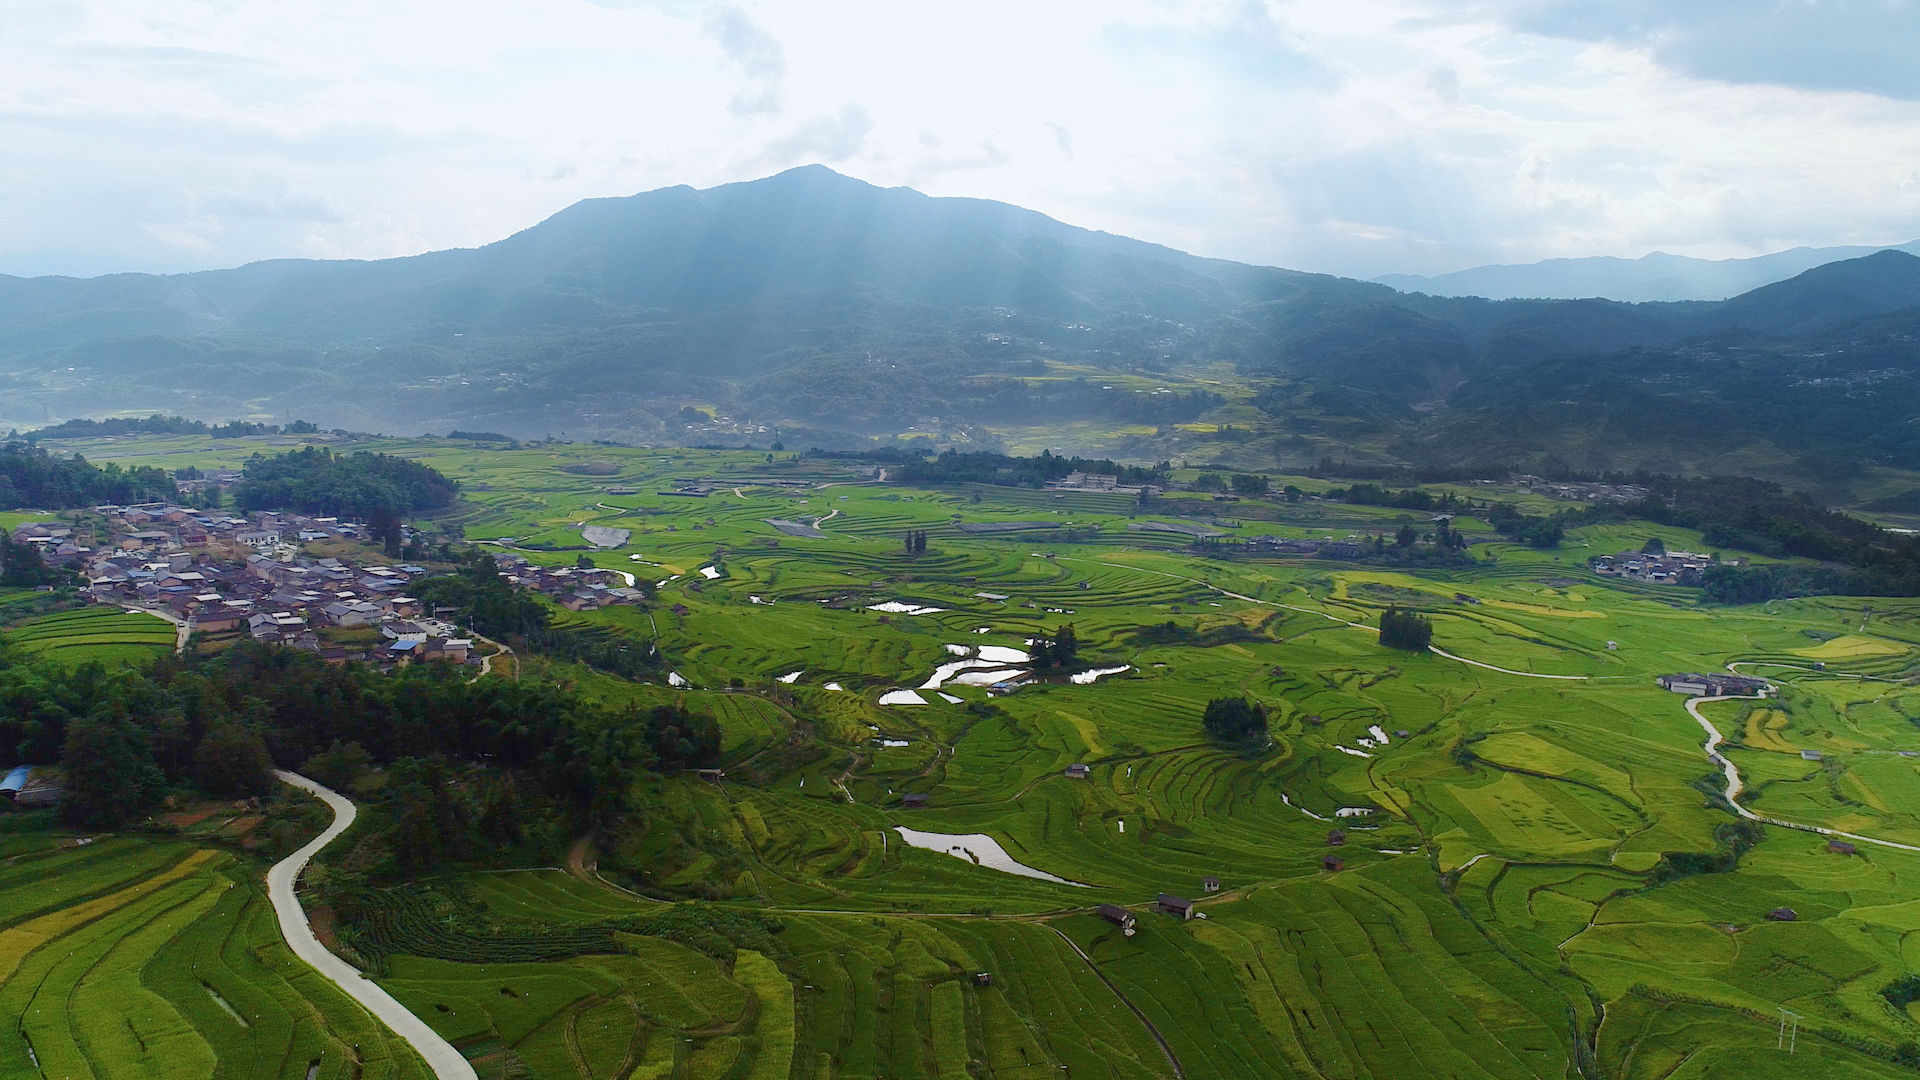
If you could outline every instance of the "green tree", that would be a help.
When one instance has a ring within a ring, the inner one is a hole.
[[[1654,556],[1665,556],[1666,548],[1663,540],[1657,536],[1648,539],[1641,548],[1642,553]]]
[[[301,766],[301,773],[336,791],[351,791],[372,763],[371,755],[357,742],[342,743],[336,740],[329,749],[308,758]]]
[[[202,738],[194,754],[195,779],[205,790],[214,795],[231,798],[262,794],[270,789],[271,760],[263,737],[238,723],[228,722],[210,728]]]
[[[1403,525],[1396,534],[1396,544],[1403,548],[1410,547],[1416,543],[1418,535],[1415,529],[1410,525]]]
[[[69,725],[64,750],[65,784],[64,809],[68,820],[84,826],[115,828],[139,818],[159,800],[164,778],[153,757],[147,734],[118,708],[107,706]]]
[[[1202,723],[1203,728],[1209,737],[1219,742],[1236,745],[1263,744],[1269,739],[1268,715],[1265,707],[1244,697],[1214,698],[1205,707]]]
[[[1387,647],[1418,652],[1426,651],[1430,645],[1432,634],[1431,620],[1416,612],[1404,610],[1396,606],[1390,608],[1381,616],[1380,643]]]
[[[1266,495],[1270,487],[1270,483],[1267,477],[1261,475],[1243,474],[1234,474],[1232,478],[1232,489],[1235,494],[1245,497],[1257,497]]]

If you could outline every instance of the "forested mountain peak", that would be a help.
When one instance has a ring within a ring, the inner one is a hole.
[[[1164,246],[1082,228],[1009,204],[884,188],[813,165],[752,181],[698,190],[684,185],[578,203],[491,245],[375,261],[278,260],[194,275],[0,279],[0,378],[12,379],[0,422],[30,428],[67,416],[178,407],[218,420],[296,411],[325,425],[367,430],[464,428],[537,436],[556,431],[626,441],[699,441],[786,429],[835,446],[915,428],[995,445],[986,424],[1056,425],[1100,418],[1137,433],[1063,448],[1155,461],[1197,449],[1173,427],[1212,416],[1237,427],[1247,418],[1217,384],[1114,386],[1108,375],[1232,371],[1284,439],[1264,460],[1317,460],[1331,449],[1381,460],[1682,467],[1749,428],[1752,410],[1710,404],[1734,387],[1796,406],[1829,391],[1854,395],[1817,429],[1862,423],[1860,395],[1897,392],[1911,364],[1899,313],[1920,306],[1920,258],[1893,250],[1821,266],[1723,302],[1631,303],[1602,300],[1497,300],[1398,293],[1381,284],[1193,256]],[[1652,441],[1607,427],[1644,425],[1681,386],[1693,394],[1654,463],[1641,460]],[[1557,420],[1541,402],[1574,403]]]

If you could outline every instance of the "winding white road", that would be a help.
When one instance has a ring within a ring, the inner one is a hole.
[[[1699,705],[1730,700],[1762,700],[1761,695],[1723,695],[1688,698],[1685,708],[1707,734],[1704,749],[1710,761],[1722,767],[1727,782],[1725,798],[1739,816],[1752,821],[1903,850],[1920,852],[1920,847],[1833,829],[1759,815],[1742,805],[1737,799],[1745,787],[1734,763],[1717,751],[1725,740],[1721,733],[1699,711]]]
[[[350,827],[357,813],[351,802],[325,786],[291,771],[275,770],[277,778],[318,797],[335,812],[334,822],[313,840],[268,870],[269,896],[286,941],[295,954],[348,994],[419,1052],[439,1080],[478,1080],[474,1068],[453,1046],[361,972],[326,949],[317,940],[294,891],[298,878],[311,858]]]

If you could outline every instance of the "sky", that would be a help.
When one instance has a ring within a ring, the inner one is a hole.
[[[4,0],[0,27],[0,272],[19,274],[202,270],[270,258],[382,258],[493,242],[583,198],[747,180],[816,161],[877,184],[1013,202],[1062,219],[1218,257],[1363,277],[1582,255],[1742,257],[1803,245],[1904,243],[1920,236],[1920,0],[1174,0],[708,3],[644,0]]]

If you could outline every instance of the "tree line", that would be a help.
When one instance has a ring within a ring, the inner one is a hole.
[[[86,507],[108,503],[121,504],[169,500],[177,497],[177,486],[165,470],[145,465],[124,469],[113,462],[97,467],[80,456],[56,457],[43,448],[16,441],[0,447],[0,509],[28,507],[53,511]]]
[[[337,455],[325,447],[312,446],[274,456],[254,454],[245,465],[242,479],[233,492],[236,505],[246,510],[280,510],[364,520],[383,510],[399,513],[417,513],[450,507],[458,496],[459,484],[429,466],[400,457],[365,451]]]
[[[228,799],[270,791],[270,767],[312,768],[323,781],[352,785],[369,770],[381,770],[383,783],[366,787],[374,815],[370,829],[389,853],[395,872],[413,872],[473,850],[484,841],[516,843],[526,838],[520,822],[549,817],[555,838],[615,823],[633,810],[632,786],[650,771],[711,766],[720,758],[719,730],[712,718],[679,706],[613,708],[557,683],[529,679],[469,681],[458,665],[417,664],[388,674],[360,664],[328,665],[310,652],[242,642],[214,658],[163,657],[147,670],[108,669],[96,662],[70,668],[24,660],[0,644],[0,760],[64,767],[64,814],[76,824],[113,829],[142,821],[168,794],[201,792]]]
[[[1167,462],[1151,467],[1121,465],[1109,459],[1094,460],[1053,455],[1049,449],[1034,457],[1016,457],[986,452],[962,453],[951,448],[931,459],[914,459],[891,471],[888,478],[902,482],[935,484],[956,483],[975,483],[1042,488],[1046,482],[1059,480],[1074,472],[1116,476],[1122,484],[1164,484],[1172,466]]]
[[[80,418],[24,433],[23,438],[29,441],[45,439],[101,437],[134,434],[196,434],[219,438],[233,438],[263,434],[316,434],[321,430],[315,423],[302,420],[292,421],[284,427],[240,420],[211,425],[200,421],[157,413],[145,418],[119,418],[96,420]]]

